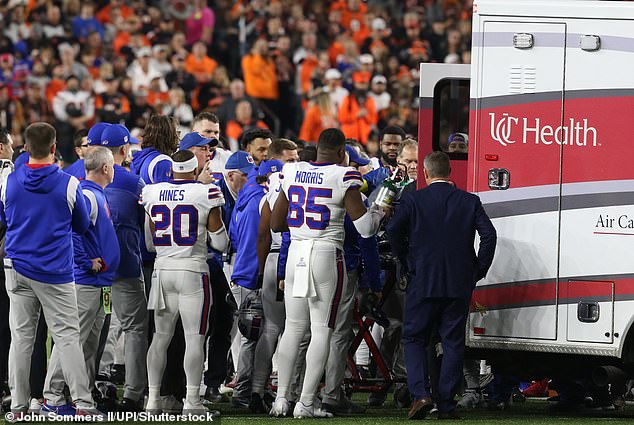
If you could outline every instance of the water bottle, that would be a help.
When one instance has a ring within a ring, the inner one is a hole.
[[[380,188],[374,201],[375,204],[382,207],[390,207],[400,196],[402,190],[407,183],[407,176],[398,166],[389,178],[384,181]]]

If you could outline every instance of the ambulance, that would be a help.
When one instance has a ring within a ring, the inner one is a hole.
[[[467,335],[468,350],[515,374],[539,377],[591,372],[602,366],[607,375],[628,371],[634,360],[634,3],[613,1],[474,0],[473,8],[471,65],[420,64],[419,161],[431,150],[443,150],[450,155],[453,181],[462,189],[478,194],[499,235],[494,262],[486,278],[478,282],[473,295]],[[468,151],[456,150],[453,142],[465,134]]]

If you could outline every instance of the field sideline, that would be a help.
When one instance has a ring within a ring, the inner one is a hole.
[[[526,425],[552,423],[561,424],[574,424],[579,425],[595,423],[624,424],[632,424],[634,419],[634,405],[628,404],[624,411],[614,412],[587,410],[576,412],[572,414],[550,414],[548,410],[548,404],[541,400],[530,400],[525,403],[515,404],[508,410],[497,412],[481,409],[462,411],[464,419],[456,422],[467,425],[486,424],[492,423],[497,424]],[[362,415],[318,420],[319,423],[334,425],[351,425],[355,424],[372,425],[381,425],[392,424],[396,421],[406,421],[406,410],[395,408],[392,402],[387,402],[385,407],[369,409]],[[227,403],[220,403],[216,408],[224,414],[220,422],[226,425],[251,425],[255,424],[270,425],[293,422],[298,423],[291,418],[285,419],[275,419],[260,415],[252,415],[246,410],[233,408]],[[358,394],[353,398],[358,402],[363,403],[367,397],[363,394]],[[164,424],[167,422],[146,422],[149,423]],[[0,422],[3,425],[6,423],[3,418]],[[192,424],[201,422],[185,422]],[[311,422],[309,419],[302,422]]]

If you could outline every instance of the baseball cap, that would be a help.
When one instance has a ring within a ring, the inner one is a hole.
[[[331,68],[332,69],[328,69],[325,73],[325,78],[326,80],[330,80],[341,79],[342,77],[341,73],[337,69]]]
[[[255,163],[251,155],[244,151],[237,151],[230,156],[227,161],[224,168],[228,171],[232,171],[237,170],[245,174],[247,174],[255,167]]]
[[[150,48],[148,47],[142,47],[137,51],[136,56],[137,58],[144,57],[150,57],[152,54],[152,52]]]
[[[101,141],[102,135],[105,129],[111,125],[107,123],[103,122],[99,122],[92,126],[89,131],[87,135],[87,139],[88,145],[94,146],[95,145],[100,145]]]
[[[101,146],[115,147],[125,145],[129,143],[131,136],[129,130],[124,126],[120,124],[113,124],[105,128],[101,136]]]
[[[448,144],[449,144],[454,141],[459,142],[463,142],[467,144],[468,144],[468,137],[469,136],[464,133],[453,133],[449,136],[448,140]]]
[[[381,75],[375,75],[372,79],[372,84],[387,84],[387,80],[385,76]]]
[[[278,160],[266,160],[261,163],[258,170],[258,175],[262,176],[266,175],[270,173],[280,172],[284,165],[282,161]]]
[[[370,160],[367,159],[362,157],[353,146],[349,145],[346,145],[346,151],[348,154],[350,162],[354,162],[362,166],[364,166],[370,163]]]
[[[376,18],[372,20],[371,25],[372,30],[378,31],[385,30],[386,28],[386,23],[384,19],[380,18]]]
[[[367,53],[365,54],[360,55],[359,60],[360,63],[363,64],[370,64],[374,63],[374,59],[372,55]]]
[[[218,144],[218,140],[214,138],[210,139],[203,137],[200,133],[196,132],[192,132],[185,135],[181,141],[179,145],[179,150],[186,150],[192,147],[197,146],[201,146],[208,145],[215,146]]]

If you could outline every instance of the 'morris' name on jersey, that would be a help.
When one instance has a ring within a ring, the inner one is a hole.
[[[363,183],[361,174],[353,168],[330,164],[300,162],[286,164],[280,174],[281,187],[289,202],[289,209],[287,220],[292,240],[318,239],[342,246],[344,237],[344,219],[345,215],[344,198],[348,189],[361,187]]]
[[[315,184],[319,184],[319,185],[323,184],[323,172],[301,171],[297,170],[295,177],[295,181],[299,183]]]

